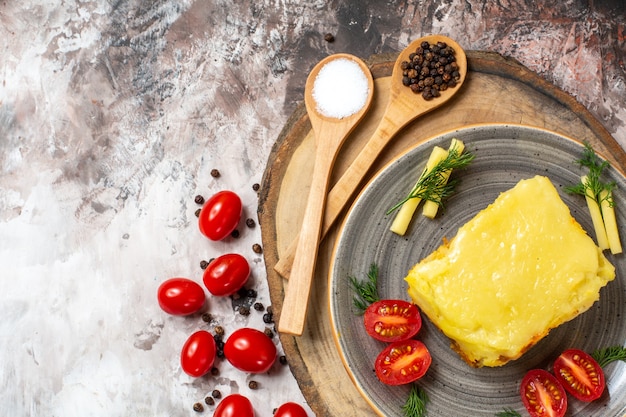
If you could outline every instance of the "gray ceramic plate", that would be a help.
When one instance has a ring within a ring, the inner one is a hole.
[[[581,156],[582,147],[580,143],[551,132],[530,127],[506,125],[478,125],[443,134],[413,148],[383,169],[369,184],[355,202],[342,226],[330,271],[330,308],[335,341],[346,368],[358,389],[377,414],[384,416],[403,416],[401,408],[408,396],[409,386],[386,386],[378,381],[373,370],[374,359],[385,345],[369,337],[363,329],[362,317],[355,314],[352,304],[353,293],[349,285],[349,276],[365,277],[371,263],[376,262],[380,267],[379,286],[381,297],[408,299],[404,277],[411,267],[439,246],[443,237],[453,237],[459,227],[494,200],[499,193],[510,188],[520,180],[540,174],[550,178],[580,224],[593,236],[593,227],[583,198],[563,193],[563,187],[576,183],[583,172],[574,161]],[[590,352],[598,348],[626,344],[626,255],[611,256],[609,252],[608,257],[616,267],[618,277],[602,290],[600,300],[587,312],[554,330],[520,359],[498,368],[471,369],[449,347],[449,341],[427,318],[417,337],[427,345],[434,360],[427,373],[418,383],[429,394],[428,417],[492,416],[508,407],[526,415],[518,393],[519,384],[526,371],[539,367],[546,368],[565,348],[576,347]],[[390,206],[403,198],[415,181],[434,144],[447,148],[453,137],[459,138],[476,157],[469,168],[452,174],[460,181],[455,194],[446,202],[446,210],[433,221],[418,215],[406,235],[401,238],[388,230],[394,215],[384,215]],[[603,397],[592,403],[583,403],[570,398],[567,416],[624,417],[626,413],[626,363],[618,362],[605,367],[607,389]],[[613,168],[606,178],[619,184],[615,195],[618,224],[626,226],[626,179]]]

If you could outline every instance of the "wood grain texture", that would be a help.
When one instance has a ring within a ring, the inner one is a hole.
[[[626,167],[626,155],[614,139],[586,109],[570,96],[527,69],[516,61],[496,54],[477,51],[467,51],[469,72],[461,93],[454,99],[407,126],[381,154],[369,174],[369,178],[403,150],[442,132],[478,123],[515,123],[545,128],[575,138],[588,141],[617,167]],[[344,369],[332,339],[328,306],[328,268],[338,228],[334,226],[320,245],[305,333],[299,337],[281,335],[281,341],[292,371],[311,407],[318,416],[363,416],[374,415],[366,401],[361,398]],[[273,149],[265,172],[259,204],[259,219],[261,224],[266,266],[274,312],[280,314],[286,281],[274,271],[273,267],[299,230],[303,214],[302,198],[308,191],[311,167],[306,158],[314,152],[315,145],[304,109],[298,108],[290,118]],[[335,183],[356,156],[365,140],[374,132],[386,106],[394,55],[374,56],[368,61],[375,79],[376,93],[370,112],[345,142],[335,163],[331,184]]]

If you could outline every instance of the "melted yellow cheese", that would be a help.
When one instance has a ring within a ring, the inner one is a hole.
[[[587,310],[599,297],[599,290],[616,276],[614,268],[593,241],[570,214],[569,210],[548,178],[538,176],[520,182],[513,188],[503,193],[488,207],[459,229],[454,239],[445,243],[429,256],[413,267],[406,279],[409,285],[409,295],[422,310],[452,341],[452,346],[471,366],[500,366],[511,360],[516,359],[554,328]]]

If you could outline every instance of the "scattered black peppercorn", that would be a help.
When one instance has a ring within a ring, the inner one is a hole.
[[[212,316],[208,313],[203,313],[201,317],[201,318],[203,321],[208,323],[212,320]]]
[[[327,33],[326,35],[325,33],[324,39],[325,41],[330,43],[334,42],[335,38],[334,37],[331,33]]]
[[[250,313],[250,309],[248,307],[244,306],[240,306],[239,309],[239,313],[244,316],[248,316]]]
[[[239,238],[240,234],[239,230],[235,229],[235,231],[234,229],[232,233],[231,231],[231,237],[236,238],[234,239]]]
[[[209,263],[209,262],[205,261],[207,260],[203,260],[201,261],[200,262],[200,266],[202,270],[206,269]]]
[[[420,93],[425,100],[430,100],[440,96],[440,92],[455,87],[460,79],[459,67],[456,61],[454,49],[443,42],[438,42],[434,45],[424,40],[415,52],[410,54],[408,61],[401,62],[402,74],[402,84],[410,88],[415,93]]]
[[[221,398],[221,392],[219,390],[215,389],[216,390],[213,390],[211,394],[213,398],[217,399]]]
[[[279,363],[283,365],[286,365],[288,363],[287,360],[286,356],[285,355],[281,355],[279,358]]]
[[[205,200],[203,196],[201,195],[196,195],[194,199],[195,203],[199,205],[200,205],[204,204]]]
[[[194,213],[196,217],[199,217],[201,210],[199,207],[195,212],[196,213]]]
[[[225,331],[223,327],[221,326],[215,326],[214,329],[215,335],[218,336],[223,336],[225,333]]]
[[[197,412],[201,412],[204,411],[204,408],[202,404],[198,402],[193,405],[193,410]]]
[[[259,254],[263,253],[263,249],[262,249],[261,245],[255,243],[252,247],[253,252]]]
[[[204,400],[206,404],[211,406],[215,404],[215,401],[213,397],[207,396]]]
[[[254,390],[258,388],[258,382],[253,380],[251,380],[250,382],[249,380],[248,387],[253,390]]]
[[[262,303],[260,302],[255,302],[253,306],[256,311],[263,311],[264,309],[264,307]]]
[[[252,189],[255,191],[259,191],[260,187],[261,186],[257,183],[256,183],[252,185]]]
[[[273,338],[274,337],[274,333],[271,328],[266,327],[264,331],[265,335],[269,337],[269,338]]]
[[[246,296],[250,298],[256,298],[257,296],[258,295],[256,290],[252,289],[247,289],[246,292]]]
[[[263,322],[267,324],[270,324],[274,322],[273,313],[268,313],[270,312],[263,314]]]
[[[249,219],[246,219],[246,226],[250,228],[254,228],[256,224],[255,220],[251,218],[247,218]]]
[[[216,367],[212,367],[210,373],[211,371],[211,375],[215,376],[219,375],[219,369]]]
[[[210,173],[210,174],[213,178],[217,178],[221,175],[219,170],[217,169],[212,169]]]

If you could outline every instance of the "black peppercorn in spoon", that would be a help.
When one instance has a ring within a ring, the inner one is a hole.
[[[430,35],[418,39],[410,43],[399,55],[395,62],[392,72],[391,90],[388,105],[375,132],[342,176],[329,192],[324,213],[324,218],[320,241],[334,223],[342,211],[351,200],[379,154],[384,148],[402,128],[422,115],[444,104],[458,92],[466,77],[467,71],[467,60],[465,52],[457,42],[445,36],[439,35]],[[439,96],[428,100],[413,91],[410,86],[405,85],[403,62],[412,61],[413,55],[424,42],[430,45],[442,43],[454,51],[454,61],[458,77],[454,82],[454,86],[438,92]],[[299,244],[297,236],[281,256],[274,268],[281,276],[288,278],[291,274],[294,255]]]

